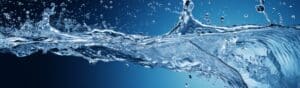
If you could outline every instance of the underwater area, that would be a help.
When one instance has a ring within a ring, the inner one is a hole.
[[[300,88],[300,27],[298,17],[300,16],[299,7],[300,1],[294,0],[0,0],[0,83],[0,87],[7,88]]]

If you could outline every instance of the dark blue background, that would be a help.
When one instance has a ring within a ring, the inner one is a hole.
[[[159,68],[155,68],[147,69],[141,66],[137,65],[130,64],[128,65],[124,62],[111,62],[107,63],[103,62],[100,62],[96,64],[91,64],[87,61],[81,58],[75,57],[68,57],[56,56],[52,54],[46,54],[39,53],[23,58],[17,58],[16,56],[9,54],[1,54],[0,62],[0,66],[1,72],[0,74],[1,88],[183,88],[187,82],[189,86],[200,87],[222,87],[222,83],[220,83],[220,80],[212,80],[202,79],[196,78],[192,73],[170,71],[170,70]],[[189,77],[190,73],[193,76],[191,80]]]

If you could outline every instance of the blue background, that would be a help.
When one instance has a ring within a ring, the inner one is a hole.
[[[218,80],[214,79],[198,78],[195,73],[177,72],[161,68],[145,68],[139,65],[136,65],[124,62],[110,62],[108,63],[100,62],[96,64],[91,64],[87,61],[81,58],[75,57],[64,57],[48,54],[38,53],[27,57],[19,58],[10,54],[0,54],[0,88],[184,88],[187,82],[190,88],[217,88],[225,86]],[[51,17],[51,25],[60,28],[57,24],[61,13],[63,18],[69,18],[74,19],[81,24],[85,23],[94,27],[105,28],[102,21],[106,21],[106,25],[115,29],[115,30],[131,34],[142,34],[152,36],[164,34],[170,30],[177,23],[182,5],[182,0],[156,0],[157,4],[150,4],[155,7],[160,5],[162,7],[158,7],[154,10],[147,4],[155,0],[113,0],[113,9],[107,10],[98,2],[101,0],[75,0],[71,3],[63,1],[48,0],[44,6],[41,2],[37,2],[22,0],[18,0],[26,4],[23,6],[16,6],[8,0],[0,0],[1,13],[9,13],[14,10],[17,10],[11,13],[12,18],[21,17],[23,18],[18,21],[9,20],[4,18],[3,14],[0,15],[0,25],[5,26],[17,25],[26,20],[26,15],[22,9],[25,8],[30,10],[31,14],[29,14],[31,20],[38,21],[42,18],[40,15],[45,7],[50,7],[50,3],[55,3],[57,6],[56,11],[57,13]],[[255,5],[260,3],[256,0],[194,0],[195,6],[193,14],[197,19],[206,24],[222,26],[227,26],[247,24],[253,24],[266,25],[268,24],[262,13],[256,13]],[[294,25],[300,23],[298,19],[300,13],[298,7],[300,2],[296,0],[269,0],[265,2],[266,11],[273,23],[279,23],[279,17],[278,13],[281,13],[283,20],[283,25]],[[65,8],[70,11],[62,13],[61,8]],[[225,18],[223,23],[219,20],[222,16]],[[109,0],[104,0],[104,3],[109,4]],[[68,6],[60,5],[63,2],[65,2]],[[290,16],[295,15],[295,20]],[[192,75],[192,80],[187,76]],[[209,18],[209,22],[203,18]],[[7,9],[2,10],[5,7],[10,7]],[[168,7],[172,11],[166,10]],[[149,15],[149,13],[153,13],[155,15]],[[205,16],[206,12],[210,15]],[[25,3],[34,3],[29,5]],[[249,17],[245,17],[246,13]],[[117,16],[118,21],[115,20]],[[124,8],[128,5],[128,8]]]

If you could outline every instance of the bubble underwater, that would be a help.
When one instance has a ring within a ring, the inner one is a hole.
[[[266,23],[262,25],[256,24],[248,24],[229,26],[223,26],[210,24],[209,13],[205,14],[204,20],[199,18],[195,12],[200,11],[196,8],[200,8],[198,1],[194,0],[187,0],[172,2],[164,0],[158,2],[141,0],[133,1],[122,0],[118,1],[98,1],[101,5],[102,10],[94,9],[85,4],[75,5],[83,8],[75,9],[67,6],[73,1],[59,2],[53,3],[50,1],[41,2],[35,1],[9,1],[1,0],[2,5],[13,3],[29,8],[28,6],[24,6],[24,3],[41,3],[46,8],[25,10],[21,13],[14,12],[7,8],[2,7],[2,14],[0,30],[0,53],[11,53],[19,57],[25,57],[41,51],[44,53],[52,53],[61,56],[74,56],[83,58],[92,63],[96,63],[100,61],[107,62],[117,61],[128,62],[148,67],[158,67],[165,68],[170,70],[196,73],[200,77],[215,77],[221,80],[231,88],[300,88],[300,26],[296,24],[290,25],[282,25],[282,17],[279,17],[279,22],[275,22],[268,11],[270,8],[265,5],[268,1],[260,0],[252,7],[256,13],[262,15]],[[155,34],[152,36],[145,33],[139,33],[143,28],[148,29],[159,28],[165,32],[164,34]],[[229,20],[226,16],[214,17],[220,21],[220,24]],[[90,23],[100,19],[102,21],[98,24],[94,24]],[[245,14],[240,16],[247,18],[251,16],[250,14]],[[128,33],[132,29],[139,30],[135,33]],[[147,8],[152,10],[141,10],[136,8]],[[129,3],[136,4],[132,6],[125,6]],[[291,18],[296,19],[297,15],[291,15]],[[124,11],[123,9],[130,9],[129,12]],[[209,4],[213,3],[213,0],[209,0]],[[86,12],[80,16],[80,12]],[[148,14],[143,14],[139,12],[145,12]],[[93,10],[98,13],[93,14]],[[121,2],[126,5],[120,5]],[[136,22],[142,24],[133,24]],[[160,13],[162,11],[167,13]],[[171,18],[164,18],[169,16]],[[283,15],[282,12],[279,16]]]

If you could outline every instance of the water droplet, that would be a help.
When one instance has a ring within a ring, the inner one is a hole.
[[[24,3],[20,2],[18,2],[19,7],[20,6],[24,5]]]
[[[103,19],[103,14],[100,14],[100,18]]]
[[[286,5],[286,2],[282,2],[282,5]]]
[[[221,16],[220,18],[221,22],[224,22],[224,18],[225,20],[224,16]]]
[[[4,15],[6,19],[10,20],[11,18],[10,14],[8,13],[3,13],[3,15]]]
[[[281,24],[282,26],[283,22],[283,18],[281,14],[282,13],[278,13],[279,19],[279,24]]]
[[[206,24],[210,24],[210,22],[209,13],[206,13],[204,17],[205,18],[203,18],[206,23]]]
[[[244,14],[243,16],[244,18],[248,18],[249,17],[248,14]]]
[[[256,7],[256,11],[260,13],[264,12],[265,8],[263,5],[257,5]]]
[[[223,15],[222,17],[221,15],[220,20],[222,24],[224,23],[224,19],[225,19]]]
[[[211,2],[211,1],[209,0],[208,3],[210,6]]]
[[[189,75],[189,79],[192,79],[192,75]]]
[[[292,20],[293,19],[296,19],[296,16],[295,15],[291,15]]]
[[[109,1],[110,4],[113,4],[113,1]]]
[[[156,23],[156,20],[152,20],[152,23]]]
[[[172,3],[168,3],[166,4],[170,6],[171,4]]]
[[[26,11],[26,14],[29,14],[30,12],[31,11]]]
[[[22,18],[21,17],[17,17],[17,19],[19,22]]]
[[[188,88],[189,86],[189,84],[187,83],[185,83],[185,88]]]
[[[105,2],[102,0],[100,0],[100,4],[103,4]]]

